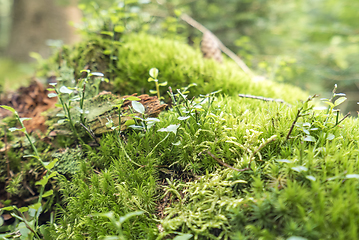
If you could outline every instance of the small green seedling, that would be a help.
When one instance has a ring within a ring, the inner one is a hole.
[[[167,81],[165,82],[159,83],[159,80],[157,79],[159,71],[157,68],[151,68],[149,72],[150,78],[149,76],[148,82],[155,82],[156,90],[150,90],[150,93],[153,94],[157,94],[157,96],[159,100],[164,99],[164,98],[160,96],[159,86],[165,86],[167,85]]]

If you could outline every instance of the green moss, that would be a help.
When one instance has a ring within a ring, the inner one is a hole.
[[[289,108],[285,105],[235,97],[219,97],[210,108],[210,115],[212,120],[200,127],[201,131],[192,132],[183,121],[178,131],[182,143],[178,146],[171,145],[175,140],[173,133],[156,148],[156,146],[167,134],[157,132],[158,129],[173,124],[181,123],[176,112],[170,111],[159,116],[161,122],[154,128],[145,134],[134,132],[127,132],[125,148],[131,159],[144,167],[140,168],[132,164],[127,158],[112,134],[108,134],[102,138],[100,152],[89,152],[81,174],[77,175],[71,182],[65,181],[61,182],[66,207],[63,211],[62,229],[54,232],[58,236],[65,233],[65,227],[68,223],[74,228],[70,231],[76,236],[86,233],[94,239],[104,234],[116,234],[107,219],[91,217],[91,213],[112,211],[121,216],[131,211],[144,210],[146,215],[134,219],[123,227],[129,239],[145,239],[172,237],[179,232],[192,234],[198,239],[286,239],[291,236],[300,236],[309,239],[355,239],[357,232],[352,222],[356,222],[359,207],[358,192],[358,175],[347,175],[358,173],[358,156],[359,130],[355,127],[359,122],[355,119],[348,119],[339,127],[332,128],[335,119],[329,119],[327,128],[319,125],[326,119],[325,113],[318,111],[302,116],[299,122],[308,122],[319,128],[311,135],[316,136],[317,142],[303,142],[305,134],[297,125],[291,134],[292,139],[286,140],[286,136],[297,113],[297,107]],[[277,136],[275,141],[268,144],[260,150],[260,154],[255,154],[251,170],[240,172],[234,171],[221,165],[205,152],[209,150],[224,162],[238,169],[248,168],[249,157],[262,143],[273,135]],[[166,209],[167,216],[160,222],[165,231],[159,235],[156,225],[158,220],[155,216],[156,205],[164,199],[166,190],[172,193],[167,201],[172,204]],[[165,187],[160,185],[166,177],[177,183],[171,186]],[[173,173],[163,174],[158,166],[162,166]],[[92,167],[103,169],[100,174],[92,171]],[[328,133],[334,134],[334,139],[327,140]],[[185,176],[196,176],[189,182]]]
[[[295,102],[299,99],[305,98],[307,94],[298,88],[269,81],[268,80],[260,81],[251,80],[232,60],[225,60],[224,64],[220,64],[212,60],[204,59],[200,51],[180,42],[144,34],[134,34],[126,36],[119,42],[111,42],[111,40],[100,38],[99,35],[77,45],[72,49],[66,46],[61,52],[61,56],[55,55],[52,59],[52,64],[41,67],[47,71],[51,70],[58,71],[58,62],[65,63],[75,71],[75,79],[80,78],[80,71],[87,66],[93,71],[103,72],[113,83],[114,87],[111,91],[117,92],[123,95],[135,93],[148,93],[150,89],[155,89],[154,84],[147,81],[149,77],[149,70],[154,67],[159,68],[159,81],[168,81],[168,85],[175,89],[184,87],[192,83],[197,83],[198,87],[192,90],[191,94],[195,96],[212,92],[221,89],[224,94],[233,96],[241,93],[276,98],[281,98],[291,103]],[[166,96],[167,88],[161,88],[161,95]],[[111,49],[111,55],[104,54],[105,49]]]
[[[325,112],[315,111],[297,101],[306,99],[305,94],[297,88],[268,81],[256,82],[250,80],[231,60],[222,65],[210,60],[204,60],[199,52],[184,44],[147,35],[131,35],[123,38],[120,46],[98,37],[80,45],[72,51],[68,49],[63,51],[65,60],[78,73],[88,63],[92,71],[103,71],[112,79],[117,91],[126,94],[136,92],[146,92],[154,86],[147,82],[149,68],[155,67],[160,70],[159,81],[167,81],[175,89],[194,82],[199,85],[191,90],[192,96],[221,89],[225,92],[211,104],[202,103],[201,107],[189,113],[181,112],[191,117],[185,120],[177,119],[180,115],[173,109],[159,115],[160,122],[146,132],[128,130],[119,139],[113,133],[102,135],[100,147],[85,151],[79,160],[79,171],[70,179],[62,179],[59,184],[63,198],[61,213],[57,217],[57,226],[51,226],[52,235],[59,239],[95,239],[107,235],[117,235],[116,230],[109,220],[92,214],[112,212],[119,216],[141,209],[145,214],[133,218],[122,226],[124,234],[128,239],[172,238],[180,233],[190,233],[197,239],[286,239],[292,236],[298,236],[310,239],[357,239],[359,208],[358,192],[359,186],[359,139],[358,120],[350,117],[337,127],[335,116],[328,119]],[[291,108],[281,103],[239,98],[238,93],[250,94],[283,99],[293,104]],[[172,132],[157,132],[160,129],[179,124],[176,134]],[[302,106],[305,110],[287,137],[298,112]],[[164,203],[167,207],[163,219],[159,219],[159,206]],[[115,59],[112,63],[103,51],[111,48]],[[224,164],[228,164],[239,171],[228,168]],[[157,230],[161,227],[165,228],[162,234]],[[119,143],[120,139],[124,146],[124,151]]]

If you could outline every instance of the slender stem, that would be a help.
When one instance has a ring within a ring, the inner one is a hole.
[[[264,147],[268,144],[273,141],[275,141],[277,136],[275,135],[272,136],[263,143],[254,151],[253,152],[250,157],[249,168],[251,167],[251,162],[253,161],[255,154],[256,154]]]
[[[158,143],[156,145],[147,156],[147,158],[151,156],[156,148],[163,142],[167,139],[170,134],[169,132],[164,139],[163,139]]]
[[[219,159],[215,156],[214,156],[208,149],[207,154],[210,156],[214,159],[220,164],[231,169],[236,171],[241,172],[248,170],[250,170],[250,168],[238,169],[233,167],[228,164],[225,163]]]
[[[36,239],[41,239],[40,237],[34,229],[32,229],[25,217],[22,212],[19,211],[19,209],[15,208],[17,209],[19,213],[20,216],[21,214],[22,219],[26,226],[30,231],[34,233],[34,235],[38,238]]]
[[[156,88],[158,100],[160,100],[160,96],[159,87],[158,81],[159,80],[155,81]]]
[[[120,145],[120,146],[123,151],[125,155],[131,163],[135,164],[137,166],[143,168],[141,167],[146,167],[144,166],[139,164],[133,161],[127,153],[124,147],[120,138],[119,131],[117,130],[115,130],[117,135],[118,141]]]
[[[333,129],[335,127],[345,120],[351,113],[349,111],[338,123],[333,126]]]

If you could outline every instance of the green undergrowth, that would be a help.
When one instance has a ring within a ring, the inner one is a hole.
[[[63,178],[60,183],[64,204],[58,210],[56,225],[50,226],[52,235],[59,239],[94,239],[109,235],[119,235],[116,227],[108,219],[95,214],[112,212],[118,217],[136,211],[144,211],[141,215],[132,218],[121,225],[123,234],[129,239],[165,239],[177,237],[188,240],[192,235],[194,239],[287,239],[294,236],[306,239],[357,239],[357,226],[359,206],[358,195],[358,120],[349,118],[337,126],[335,117],[327,119],[324,111],[313,110],[309,105],[298,102],[292,109],[283,104],[235,97],[220,97],[207,107],[202,107],[209,115],[202,115],[201,120],[208,119],[199,126],[192,118],[183,120],[174,110],[162,113],[157,124],[145,133],[131,130],[126,133],[125,153],[121,148],[114,133],[103,135],[98,151],[89,151],[80,162],[80,170],[70,180]],[[161,210],[157,207],[166,200],[168,206],[163,213],[164,218],[160,220]],[[291,127],[300,107],[303,113],[290,133]],[[170,126],[178,126],[175,131],[162,131]]]
[[[159,71],[158,80],[167,81],[174,90],[195,82],[199,86],[191,91],[192,97],[222,89],[223,93],[232,96],[239,94],[253,94],[259,96],[281,98],[291,103],[306,97],[305,93],[296,87],[275,83],[271,81],[252,81],[232,60],[226,59],[224,65],[212,60],[204,59],[200,51],[180,42],[144,34],[125,35],[120,41],[113,41],[99,36],[95,36],[72,47],[65,46],[61,51],[41,67],[43,74],[47,74],[51,70],[66,81],[65,72],[71,74],[66,78],[71,78],[72,70],[75,74],[75,79],[79,79],[81,70],[87,67],[92,71],[104,73],[114,86],[110,90],[122,95],[135,93],[148,93],[153,87],[153,83],[147,82],[149,69],[156,67]],[[161,96],[168,96],[164,87],[161,91]]]
[[[73,136],[57,137],[57,144],[64,148],[52,153],[45,143],[37,143],[40,162],[54,172],[49,183],[45,182],[39,188],[34,180],[27,184],[38,193],[52,187],[53,191],[45,196],[44,215],[53,210],[55,218],[47,222],[47,232],[42,226],[35,224],[38,236],[50,236],[54,239],[289,239],[357,239],[358,230],[356,225],[359,208],[358,193],[358,120],[353,118],[344,119],[332,109],[346,100],[340,97],[335,101],[329,100],[329,110],[313,110],[312,98],[306,99],[306,94],[297,88],[268,81],[257,82],[249,79],[235,64],[228,60],[222,65],[210,60],[204,60],[199,51],[181,43],[141,34],[125,36],[117,43],[98,36],[79,44],[73,49],[66,47],[47,64],[61,76],[65,86],[73,79],[73,70],[77,74],[87,65],[94,76],[103,71],[115,86],[111,89],[123,94],[146,93],[155,85],[147,81],[150,68],[156,67],[159,71],[158,77],[152,69],[151,76],[172,86],[173,92],[166,100],[172,100],[172,107],[161,113],[158,119],[148,118],[142,105],[135,100],[131,100],[132,111],[139,113],[133,122],[133,126],[124,131],[115,127],[108,116],[108,128],[113,127],[112,132],[105,133],[97,142],[90,130],[85,132],[86,138],[76,132],[75,124],[81,122],[86,128],[90,115],[85,112],[90,109],[95,119],[98,114],[83,103],[86,96],[91,75],[80,81],[80,87],[55,86],[56,94],[63,100],[62,107],[66,110],[62,122],[72,127]],[[21,174],[29,172],[29,168],[35,168],[34,173],[41,172],[41,165],[31,158],[21,165],[23,155],[32,153],[23,140],[24,151],[20,156],[9,150],[10,165],[15,176],[9,185],[15,196],[24,178]],[[238,97],[238,93],[283,99],[292,105]],[[185,86],[191,83],[197,83],[196,87],[189,88],[194,99],[175,89]],[[199,96],[220,89],[222,93]],[[54,199],[61,199],[55,207],[51,205]],[[1,175],[8,171],[2,163]],[[79,111],[79,116],[75,118],[71,111]],[[93,146],[87,145],[89,139],[93,139]],[[69,105],[78,100],[80,105]],[[161,96],[167,96],[161,87]],[[54,62],[61,63],[60,69],[56,66]],[[10,133],[9,140],[16,138]]]

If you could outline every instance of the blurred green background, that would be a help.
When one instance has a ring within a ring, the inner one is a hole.
[[[257,75],[265,76],[269,80],[288,83],[298,86],[312,93],[318,93],[327,98],[334,85],[338,83],[338,91],[347,93],[348,100],[342,111],[352,111],[352,115],[356,114],[359,97],[359,0],[213,0],[70,0],[0,0],[0,82],[5,89],[12,89],[27,82],[35,73],[35,60],[29,56],[30,51],[40,53],[31,55],[41,62],[63,43],[71,44],[100,31],[106,31],[110,21],[118,14],[115,7],[127,5],[127,12],[134,15],[124,18],[126,29],[135,32],[145,31],[153,34],[186,42],[198,48],[203,34],[179,19],[180,14],[186,13],[212,31],[227,47],[240,56]],[[67,24],[71,22],[72,28]]]

